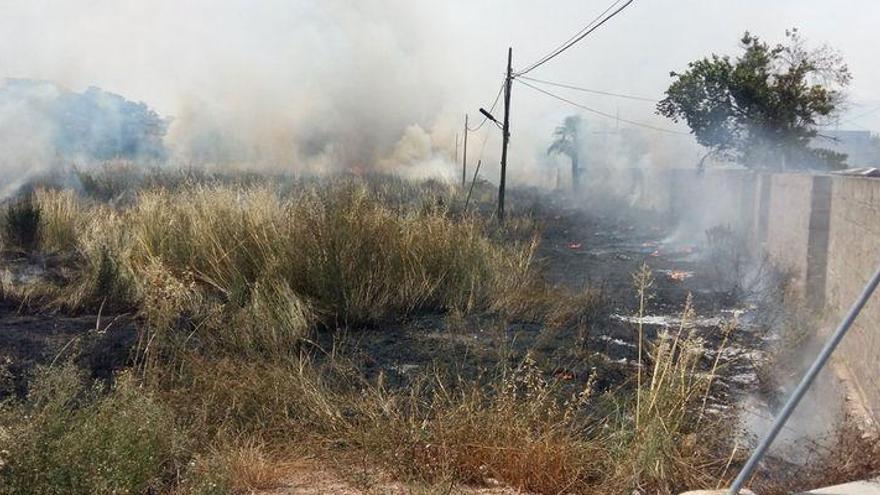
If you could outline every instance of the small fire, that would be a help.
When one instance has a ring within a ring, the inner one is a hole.
[[[566,245],[569,249],[579,249],[582,247],[582,243],[578,242],[571,242]]]
[[[576,374],[574,371],[560,368],[555,371],[553,375],[555,379],[560,380],[568,381],[576,379]]]
[[[690,272],[678,270],[672,270],[668,272],[669,279],[677,282],[681,282],[688,278],[692,276],[692,273]]]

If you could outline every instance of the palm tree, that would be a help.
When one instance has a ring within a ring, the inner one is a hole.
[[[553,135],[555,139],[549,147],[547,151],[548,155],[557,154],[566,155],[571,160],[572,182],[573,190],[577,191],[580,186],[579,149],[580,144],[579,137],[581,122],[580,116],[574,115],[565,118],[562,125],[557,127],[554,131]]]

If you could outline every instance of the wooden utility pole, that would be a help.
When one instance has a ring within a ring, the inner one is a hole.
[[[502,131],[502,140],[501,171],[500,178],[498,204],[498,215],[499,221],[504,221],[505,186],[506,178],[507,155],[509,139],[509,125],[510,105],[512,81],[512,46],[508,52],[507,74],[505,79],[504,102],[504,113]]]
[[[468,113],[465,117],[464,132],[463,152],[462,167],[462,188],[466,187],[467,176],[467,141],[469,129],[468,128]]]

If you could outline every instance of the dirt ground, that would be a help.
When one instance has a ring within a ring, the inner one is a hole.
[[[426,488],[408,486],[375,476],[354,482],[345,479],[335,472],[312,460],[303,460],[291,466],[289,476],[275,488],[259,491],[254,491],[255,495],[321,495],[325,494],[344,495],[529,495],[529,493],[501,486],[493,487],[468,487],[455,485],[437,486]]]
[[[28,378],[37,364],[47,365],[66,359],[73,359],[95,379],[108,379],[113,373],[129,364],[129,354],[136,337],[135,321],[128,315],[101,316],[90,314],[72,316],[37,312],[22,313],[19,307],[0,304],[0,363],[5,371],[0,382],[0,399],[13,394],[21,396],[26,392]]]

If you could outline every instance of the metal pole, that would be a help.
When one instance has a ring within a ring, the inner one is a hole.
[[[751,476],[756,467],[807,391],[818,374],[824,366],[880,283],[880,268],[878,268],[844,319],[829,339],[784,406],[774,421],[768,433],[762,440],[734,481],[728,493],[730,495],[738,495],[744,484]]]

